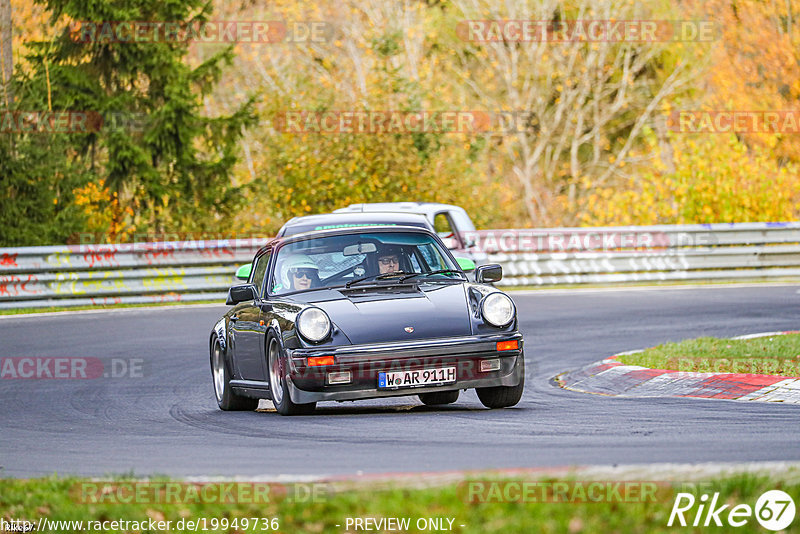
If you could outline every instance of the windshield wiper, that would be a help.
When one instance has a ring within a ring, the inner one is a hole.
[[[382,280],[387,279],[398,276],[407,275],[412,274],[404,271],[393,271],[393,272],[381,274],[379,275],[369,276],[350,281],[345,284],[345,288],[349,288],[353,285],[362,282],[372,280]],[[402,282],[405,278],[405,277],[400,279]]]
[[[404,277],[399,280],[403,281],[419,276],[429,276],[437,274],[457,273],[464,275],[461,271],[453,269],[440,269],[442,270],[437,270],[429,272],[421,273],[414,273]]]

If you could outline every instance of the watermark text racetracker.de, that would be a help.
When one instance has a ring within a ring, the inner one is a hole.
[[[70,380],[115,378],[144,378],[147,374],[147,367],[143,358],[109,358],[58,356],[57,357],[30,356],[26,357],[0,357],[0,380],[17,379],[59,379]]]
[[[44,111],[30,110],[17,110],[13,111],[0,111],[0,133],[33,134],[88,134],[103,131],[127,131],[131,133],[139,133],[144,131],[146,122],[146,115],[142,113],[133,113],[118,111],[101,113],[96,111],[82,110]]]
[[[584,19],[555,21],[551,20],[463,20],[456,25],[456,33],[462,41],[481,43],[494,42],[530,43],[605,42],[652,43],[661,42],[710,42],[719,39],[720,32],[715,22],[702,20],[588,20]]]
[[[800,110],[675,110],[668,115],[667,122],[668,128],[674,132],[688,134],[729,134],[752,133],[775,134],[800,134]]]
[[[572,253],[577,252],[600,253],[608,253],[629,251],[661,253],[670,250],[677,250],[683,247],[712,246],[718,244],[718,236],[712,231],[663,232],[657,229],[631,228],[620,227],[611,229],[599,228],[575,229],[503,229],[460,232],[459,239],[464,246],[477,252],[494,253]]]
[[[124,44],[129,43],[247,43],[252,44],[303,43],[323,43],[329,40],[333,34],[333,27],[330,23],[322,21],[241,20],[229,20],[225,21],[198,21],[194,22],[176,21],[73,21],[70,25],[70,37],[73,41],[86,43],[91,42]]]
[[[75,483],[70,492],[74,502],[86,504],[263,504],[278,502],[313,503],[325,502],[333,491],[328,484],[318,483],[233,482],[188,482],[166,481],[95,481]]]
[[[471,503],[572,503],[570,504],[609,502],[617,503],[652,502],[664,501],[664,493],[672,489],[664,483],[649,481],[604,481],[560,480],[550,481],[522,480],[471,480],[459,483],[458,492],[464,502]]]

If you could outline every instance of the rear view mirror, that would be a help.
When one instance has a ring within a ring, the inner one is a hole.
[[[376,252],[377,248],[374,243],[360,243],[345,247],[343,250],[343,256],[353,256],[361,254],[372,253]]]
[[[489,283],[498,281],[502,279],[502,266],[498,264],[490,264],[481,266],[476,269],[475,275],[477,283]]]
[[[243,302],[251,301],[257,299],[257,291],[254,285],[250,284],[234,285],[228,290],[228,294],[226,302],[227,305],[234,305]]]
[[[235,277],[240,280],[245,280],[243,281],[249,280],[250,274],[251,274],[252,264],[247,264],[239,267],[235,273]]]

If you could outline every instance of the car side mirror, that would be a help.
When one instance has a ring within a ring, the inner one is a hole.
[[[488,265],[483,265],[477,268],[475,274],[476,281],[479,283],[485,283],[496,282],[502,279],[502,266],[498,264],[490,264]]]
[[[237,279],[247,281],[251,275],[252,264],[247,264],[239,267],[236,271],[235,276]]]
[[[457,257],[456,259],[458,264],[462,271],[466,272],[470,272],[476,268],[474,261],[468,258]]]
[[[251,284],[244,284],[240,285],[232,286],[228,291],[226,303],[228,305],[234,305],[243,302],[254,300],[257,298],[257,291],[255,286]]]

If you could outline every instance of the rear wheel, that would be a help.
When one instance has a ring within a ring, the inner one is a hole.
[[[227,364],[224,352],[222,350],[218,339],[214,337],[211,353],[211,368],[216,400],[220,409],[226,411],[246,411],[255,410],[258,405],[258,399],[251,398],[240,396],[234,393],[230,385],[231,376]]]
[[[524,388],[524,359],[522,354],[519,355],[520,361],[521,378],[519,384],[515,386],[501,386],[482,388],[476,388],[477,394],[482,404],[488,408],[503,408],[516,405],[521,399]]]
[[[426,405],[438,405],[454,403],[458,400],[460,392],[459,390],[453,390],[451,391],[434,392],[419,394],[418,396],[421,402]]]
[[[299,404],[294,403],[291,399],[288,390],[288,383],[286,377],[288,368],[286,359],[283,355],[279,345],[277,341],[274,337],[270,337],[268,345],[268,358],[270,391],[273,403],[278,413],[282,415],[307,415],[313,413],[317,403]]]

